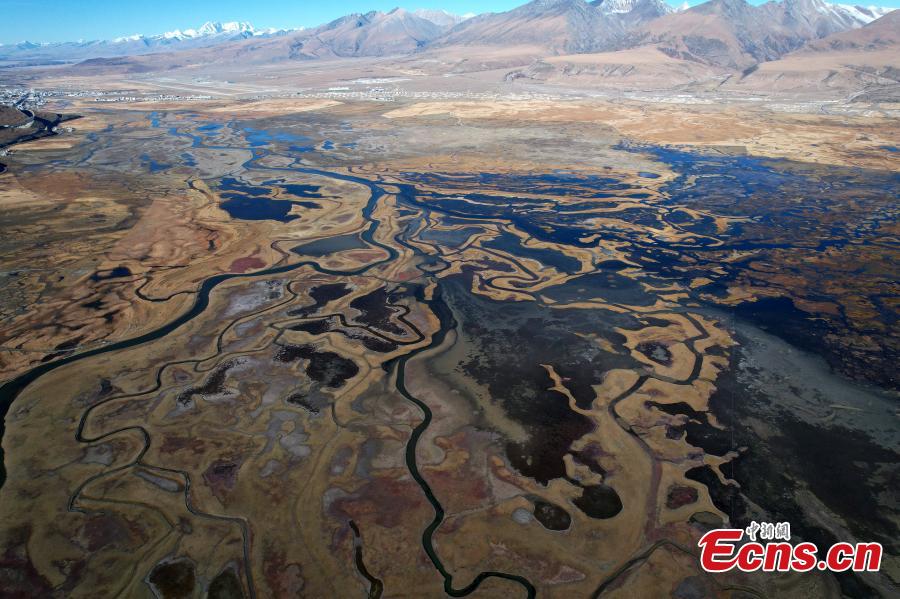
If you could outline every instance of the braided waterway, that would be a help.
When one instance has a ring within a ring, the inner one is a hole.
[[[303,267],[310,267],[321,274],[341,276],[361,275],[384,264],[396,260],[399,254],[396,249],[374,239],[380,223],[373,215],[379,201],[386,193],[382,187],[364,178],[319,169],[300,167],[263,167],[255,164],[268,153],[254,147],[252,158],[243,165],[247,169],[286,170],[361,184],[369,188],[370,196],[362,215],[370,223],[361,236],[364,241],[385,251],[387,257],[352,270],[336,270],[325,268],[310,260],[277,265],[256,272],[219,274],[205,279],[195,293],[194,302],[188,310],[162,326],[138,336],[104,345],[42,364],[4,383],[0,388],[0,444],[5,430],[5,418],[15,401],[27,387],[43,376],[61,367],[74,364],[85,359],[140,346],[165,337],[203,314],[209,305],[212,292],[222,284],[235,279],[250,280],[291,272]],[[472,594],[488,578],[500,578],[520,584],[531,598],[535,596],[535,587],[524,577],[503,572],[489,571],[480,572],[467,586],[454,587],[453,578],[434,547],[433,536],[444,520],[444,508],[419,470],[416,457],[418,443],[432,420],[432,412],[424,402],[410,394],[405,385],[405,364],[419,353],[441,344],[447,332],[456,325],[449,310],[442,300],[439,289],[431,300],[418,299],[430,307],[440,320],[440,330],[433,335],[430,344],[407,354],[396,361],[396,387],[398,392],[422,411],[423,419],[413,430],[406,446],[405,458],[407,467],[434,510],[434,517],[422,535],[423,548],[444,581],[444,588],[448,595],[462,597]],[[170,471],[185,477],[185,506],[192,513],[201,517],[234,520],[201,512],[190,501],[190,477],[182,471]],[[244,561],[250,560],[249,532],[245,523],[241,519]],[[248,562],[244,568],[251,597],[257,597],[251,568]],[[141,427],[145,445],[136,460],[122,467],[126,468],[138,462],[149,446],[151,436]],[[3,449],[0,445],[0,490],[6,479]],[[194,147],[202,146],[199,137],[180,133],[175,128],[168,130],[171,135],[191,137]],[[82,432],[87,413],[82,418],[76,437],[80,442],[92,442],[98,440],[83,437]],[[425,256],[418,248],[399,239],[394,239],[420,256]],[[69,510],[76,510],[77,490],[70,502]],[[170,297],[155,299],[143,296],[144,301],[167,301]],[[102,437],[120,432],[114,431]],[[82,489],[90,480],[82,484]]]
[[[405,269],[412,254],[421,273],[409,280],[405,290],[416,289],[416,304],[431,312],[439,326],[437,331],[424,333],[404,318],[411,310],[403,304],[401,316],[396,316],[398,307],[380,298],[369,303],[391,306],[397,322],[404,324],[403,340],[387,337],[352,316],[347,318],[339,311],[324,315],[309,311],[302,320],[311,331],[328,329],[330,320],[338,322],[342,331],[352,328],[382,342],[407,347],[407,353],[385,364],[393,389],[417,410],[410,425],[410,436],[396,451],[398,470],[408,483],[411,476],[433,511],[416,521],[411,546],[422,529],[421,544],[433,567],[425,570],[430,577],[435,571],[442,577],[444,591],[451,596],[467,596],[489,578],[510,581],[532,597],[536,591],[530,579],[507,572],[489,571],[467,574],[465,580],[450,573],[457,560],[451,557],[452,545],[442,546],[443,533],[447,533],[455,513],[452,492],[441,486],[440,478],[425,463],[425,449],[431,449],[428,437],[441,428],[442,411],[418,383],[419,360],[433,360],[423,352],[434,352],[458,335],[483,343],[480,355],[490,357],[517,356],[533,346],[535,351],[518,365],[511,360],[498,369],[488,360],[489,367],[478,382],[506,386],[526,379],[521,368],[547,363],[553,348],[563,348],[552,356],[555,370],[573,390],[580,408],[589,409],[592,400],[591,385],[599,382],[590,378],[615,368],[635,372],[641,367],[629,359],[627,351],[605,352],[598,363],[557,364],[560,355],[578,354],[579,347],[593,347],[593,342],[570,338],[572,332],[605,334],[618,349],[622,341],[610,333],[614,326],[630,331],[661,322],[653,316],[674,312],[703,313],[703,307],[725,298],[729,288],[739,284],[748,271],[760,277],[765,271],[750,269],[751,261],[771,256],[776,259],[785,248],[822,259],[849,246],[861,251],[888,251],[890,239],[878,239],[865,227],[850,228],[837,221],[826,231],[822,226],[798,240],[797,228],[817,225],[817,219],[837,210],[836,202],[858,191],[869,204],[876,207],[883,189],[895,189],[900,179],[881,173],[859,174],[850,183],[841,183],[835,174],[802,171],[797,165],[728,156],[699,156],[691,153],[642,147],[624,150],[648,152],[680,174],[647,202],[633,200],[649,198],[641,182],[631,184],[617,178],[594,178],[571,175],[516,176],[403,173],[390,183],[384,182],[377,175],[355,176],[356,170],[312,168],[292,154],[301,150],[291,147],[284,152],[267,146],[269,137],[253,130],[253,139],[241,140],[229,133],[220,138],[197,134],[210,126],[193,129],[182,122],[176,127],[161,128],[159,118],[151,119],[159,134],[176,138],[183,164],[180,168],[196,166],[184,146],[185,139],[195,148],[243,151],[233,168],[259,174],[236,186],[235,179],[193,178],[187,182],[196,189],[206,186],[238,195],[241,199],[234,219],[286,221],[292,210],[267,211],[276,203],[304,207],[305,199],[314,198],[316,187],[306,186],[291,195],[304,198],[304,202],[283,201],[283,194],[262,188],[279,182],[257,183],[263,177],[301,174],[364,185],[370,192],[363,213],[362,233],[350,236],[325,238],[323,243],[296,247],[294,253],[282,252],[282,261],[257,272],[220,274],[203,280],[196,289],[179,291],[167,297],[155,297],[144,290],[154,287],[149,279],[135,291],[139,299],[150,302],[166,302],[176,295],[193,295],[189,309],[166,324],[133,338],[98,346],[69,347],[51,356],[56,358],[0,386],[0,413],[5,418],[16,398],[35,381],[58,368],[88,358],[149,343],[171,335],[185,335],[183,326],[198,318],[216,319],[206,310],[218,300],[221,284],[235,279],[242,282],[280,275],[306,267],[318,273],[341,278],[365,274],[379,280],[400,262]],[[503,405],[504,415],[512,415],[529,426],[533,444],[505,448],[515,472],[543,484],[566,475],[561,458],[540,441],[558,438],[545,433],[554,419],[532,401]],[[570,276],[543,289],[537,302],[497,302],[495,313],[485,307],[487,300],[473,292],[467,273],[443,277],[461,246],[472,246],[472,235],[478,235],[486,222],[502,232],[477,247],[485,263],[508,265],[505,270],[486,268],[482,282],[484,289],[514,296],[540,283],[545,273],[542,264]],[[812,324],[788,297],[757,301],[714,316],[717,323],[733,318],[729,330],[735,331],[734,315],[760,325],[796,345],[815,344],[817,332],[828,333],[824,318]],[[676,379],[659,375],[652,377],[645,373],[611,402],[605,415],[627,434],[637,451],[652,461],[652,452],[639,428],[632,428],[628,418],[625,399],[658,381],[686,387],[696,381],[706,358],[703,341],[708,337],[701,322],[686,314],[684,320],[700,334],[683,340],[694,366]],[[129,430],[143,434],[144,448],[132,462],[109,469],[82,482],[70,497],[69,510],[80,511],[79,494],[89,484],[114,472],[138,466],[183,478],[185,508],[197,517],[223,520],[242,528],[246,583],[253,597],[257,592],[252,577],[250,539],[254,537],[250,522],[244,518],[200,512],[192,501],[191,481],[187,472],[147,464],[141,461],[150,444],[150,434],[143,426],[135,425]],[[744,483],[748,472],[769,472],[780,457],[773,451],[765,454],[766,444],[748,433],[744,444],[754,450],[730,466],[744,489],[752,490],[753,499],[782,513],[794,507],[792,503],[779,504],[768,489]],[[777,385],[764,377],[755,377],[758,393],[773,396],[771,419],[784,423],[784,408],[792,405],[782,399],[795,391],[790,384],[808,369],[787,369],[762,361],[751,361],[751,352],[741,350],[750,375],[758,362],[766,373],[783,374],[785,383]],[[701,420],[685,425],[686,443],[719,456],[734,448],[736,441],[708,424],[700,412],[688,412]],[[605,573],[596,589],[599,594],[623,580],[632,566],[639,567],[658,549],[691,552],[666,540],[648,542],[629,551],[623,567]],[[718,381],[720,392],[711,401],[711,409],[726,408],[720,416],[725,422],[752,385],[741,379],[730,383],[725,375]],[[370,259],[376,260],[358,268],[338,270],[321,266],[329,252],[350,248],[379,250]],[[596,250],[598,239],[627,248],[627,259],[609,252],[582,270],[581,264],[560,248]],[[558,448],[563,454],[569,451],[572,440],[591,428],[591,421],[581,417],[551,394],[548,398],[573,427]],[[530,319],[541,326],[528,328],[529,337],[504,346],[490,336],[478,337],[477,324],[489,332],[526,322]],[[592,200],[621,195],[625,196],[627,207],[608,213],[620,226],[591,222]],[[362,536],[356,529],[357,571],[370,584],[370,594],[384,590],[380,576],[392,580],[380,567],[368,572],[363,561]],[[714,502],[736,520],[739,514],[728,512],[730,497],[716,480],[707,480],[711,471],[692,472],[688,477],[712,489]],[[599,298],[621,311],[615,314],[548,308],[549,303],[561,308],[592,298]],[[659,290],[676,282],[681,284],[688,302],[654,309]],[[793,429],[785,429],[785,438],[794,438],[801,434],[834,442],[840,438],[826,431],[827,426],[806,429],[792,423]],[[842,406],[830,406],[832,423],[861,420],[869,407],[860,403],[858,411],[849,411]],[[376,214],[389,213],[411,218],[389,239]],[[99,403],[85,410],[75,440],[91,444],[129,429],[119,428],[91,438],[83,434],[86,418]],[[660,487],[657,467],[647,480],[652,481],[646,513],[653,512]],[[867,222],[876,229],[891,221],[891,213],[870,209],[872,216]],[[678,416],[688,405],[659,402],[652,407]],[[811,388],[804,396],[808,405],[822,408],[819,388]],[[889,444],[897,432],[888,428],[889,417],[874,422],[885,426],[878,430]],[[804,206],[783,205],[775,201],[786,193],[804,200]],[[872,459],[868,446],[854,441],[854,447],[863,461]],[[873,305],[887,318],[889,304],[873,294]],[[596,519],[614,517],[622,502],[615,508],[587,515]],[[846,495],[842,487],[821,496],[837,501]],[[543,393],[550,381],[546,377],[529,383]],[[490,400],[499,405],[507,394],[493,388]],[[216,126],[232,133],[243,130],[238,122]],[[724,260],[724,252],[748,253],[739,259]],[[748,418],[728,423],[738,430],[745,429]],[[161,156],[158,171],[169,169],[171,160]],[[877,364],[856,360],[870,371],[878,371]],[[540,342],[532,343],[537,327],[545,333]],[[833,317],[830,327],[844,327],[847,323]],[[511,229],[525,233],[529,242],[509,233]],[[797,522],[804,512],[798,507],[790,518]],[[603,568],[589,564],[590,556],[583,552],[584,567]],[[672,355],[660,350],[659,361],[670,360]],[[469,366],[475,377],[480,365],[474,361]],[[540,586],[539,574],[524,571]],[[634,506],[626,490],[623,494],[626,506]],[[613,475],[609,487],[613,492],[619,483]],[[716,219],[723,214],[732,216],[734,222]],[[697,289],[685,287],[693,279],[700,285]],[[502,565],[502,569],[519,571],[517,565]],[[404,451],[405,468],[399,462],[400,448]],[[105,133],[96,133],[91,140],[103,140]],[[369,524],[356,517],[367,533]],[[850,506],[848,515],[857,515],[857,508]],[[418,496],[417,490],[411,486],[408,495]],[[5,479],[5,472],[0,469],[0,486]],[[366,558],[371,559],[370,546],[366,544]],[[199,492],[202,484],[195,484],[193,494]],[[577,481],[567,478],[568,484],[577,486]],[[799,472],[797,478],[804,481],[805,473]],[[648,292],[645,283],[657,288]],[[94,148],[87,148],[88,161]],[[794,268],[802,274],[802,263]],[[418,453],[423,436],[427,440]],[[252,543],[254,549],[259,547],[258,539]],[[639,176],[652,179],[648,172]],[[423,246],[433,250],[426,255]],[[419,470],[419,458],[425,473]],[[642,314],[646,322],[637,321]],[[848,386],[847,395],[855,391]],[[866,288],[857,283],[854,288]]]

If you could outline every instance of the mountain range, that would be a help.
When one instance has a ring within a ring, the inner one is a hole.
[[[408,53],[428,47],[444,47],[456,45],[529,46],[554,54],[600,52],[653,43],[670,56],[733,67],[774,59],[798,48],[809,41],[865,25],[892,9],[832,4],[819,0],[786,0],[753,6],[742,0],[715,0],[677,11],[661,0],[535,0],[507,12],[460,16],[441,10],[397,10],[349,15],[312,29],[255,29],[249,22],[208,22],[195,29],[177,30],[150,36],[139,34],[108,40],[53,43],[24,42],[0,47],[0,60],[32,64],[77,61],[93,58],[130,56],[204,48],[248,40],[264,42],[258,46],[264,55],[282,46],[286,58],[317,58],[337,56],[374,56]],[[269,44],[264,41],[284,37],[286,43]]]
[[[822,0],[787,0],[754,6],[742,0],[711,0],[692,8],[649,22],[639,30],[631,45],[652,44],[670,56],[730,68],[747,68],[757,63],[775,60],[803,46],[807,43],[835,33],[858,28],[889,12],[884,9],[868,9],[827,3]]]
[[[274,51],[278,55],[284,46],[287,50],[287,57],[291,59],[310,58],[365,56],[381,56],[410,53],[437,39],[446,31],[456,26],[457,21],[442,18],[440,24],[413,12],[398,8],[386,13],[374,11],[363,14],[351,14],[316,28],[295,33],[286,39],[259,43],[257,51],[264,50],[263,54]]]
[[[900,45],[900,11],[893,11],[860,29],[839,32],[808,44],[802,53],[807,54],[819,52],[855,50],[880,50],[894,48]]]
[[[87,59],[132,56],[212,47],[225,43],[252,39],[261,40],[292,34],[311,39],[318,35],[323,36],[322,47],[333,46],[333,53],[320,48],[293,54],[308,57],[321,55],[366,54],[407,51],[435,38],[474,15],[461,16],[443,10],[421,9],[412,12],[397,8],[387,13],[373,11],[365,14],[351,14],[302,34],[305,28],[285,29],[270,28],[258,29],[248,22],[221,22],[209,21],[195,29],[176,30],[154,35],[137,34],[104,40],[41,43],[29,41],[6,45],[0,44],[0,61],[23,64],[40,64],[74,62]],[[366,48],[354,48],[358,44]]]
[[[287,34],[292,30],[266,29],[256,29],[248,22],[215,22],[209,21],[195,29],[176,30],[155,35],[137,34],[119,37],[111,40],[101,40],[43,43],[28,41],[7,45],[0,44],[0,61],[19,63],[43,64],[55,62],[67,62],[104,57],[133,56],[159,52],[176,51],[208,47],[224,43],[254,38],[265,38]]]
[[[0,47],[0,62],[24,64],[78,63],[75,68],[100,74],[113,71],[137,73],[210,65],[233,66],[358,57],[391,57],[418,61],[420,70],[444,68],[455,73],[506,69],[506,80],[551,81],[558,78],[608,78],[641,73],[648,83],[657,77],[688,81],[737,73],[742,81],[759,70],[758,80],[765,72],[761,65],[812,53],[825,65],[825,53],[842,52],[844,62],[832,60],[833,68],[868,73],[867,53],[880,52],[874,77],[896,82],[900,56],[895,52],[897,12],[891,9],[827,3],[823,0],[773,0],[755,7],[744,0],[710,0],[696,6],[675,9],[661,0],[534,0],[506,12],[459,16],[445,11],[396,9],[386,12],[353,13],[317,27],[291,30],[257,30],[247,23],[205,23],[202,27],[152,36],[138,35],[107,41],[42,44],[29,43]],[[810,59],[793,59],[796,66]]]

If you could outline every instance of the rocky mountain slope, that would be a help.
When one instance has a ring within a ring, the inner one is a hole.
[[[774,60],[800,48],[810,41],[819,39],[834,33],[860,27],[866,24],[867,15],[859,10],[826,3],[822,0],[786,0],[754,6],[743,0],[711,0],[695,7],[659,18],[648,23],[631,40],[631,46],[652,44],[668,55],[676,58],[738,69],[748,68],[757,63]]]
[[[750,72],[729,81],[727,86],[757,93],[771,93],[814,90],[819,95],[843,92],[853,101],[900,102],[900,11],[894,11],[861,28],[836,33],[810,43],[778,60],[760,64]]]
[[[408,53],[422,47],[442,34],[446,28],[404,9],[398,8],[386,13],[374,11],[364,14],[351,14],[315,29],[296,33],[278,41],[275,45],[287,45],[289,58],[317,58],[329,56],[345,57],[360,56],[381,56]]]
[[[628,31],[633,27],[670,12],[671,8],[658,0],[600,0],[590,3],[580,0],[534,0],[515,9],[501,13],[479,15],[455,27],[432,44],[436,48],[457,45],[468,46],[535,46],[555,54],[583,53],[614,49],[622,43]]]
[[[852,50],[873,50],[900,49],[900,10],[889,13],[861,28],[844,31],[833,34],[809,44],[800,52],[804,54],[823,53]]]

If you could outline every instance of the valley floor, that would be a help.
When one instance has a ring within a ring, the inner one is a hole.
[[[67,133],[12,146],[0,179],[0,341],[3,466],[0,500],[1,587],[23,595],[123,596],[460,596],[893,596],[900,580],[900,508],[890,490],[898,472],[897,290],[900,106],[891,104],[661,92],[597,93],[533,83],[496,84],[476,77],[419,78],[375,65],[364,77],[358,63],[348,71],[258,72],[252,77],[41,77],[34,99],[45,112],[82,115]],[[886,549],[880,574],[705,574],[697,564],[697,540],[709,527],[744,526],[752,521],[789,521],[796,537],[826,545],[836,540],[880,541]]]

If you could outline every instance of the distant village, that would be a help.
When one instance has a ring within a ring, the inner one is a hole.
[[[87,98],[99,103],[116,103],[159,102],[164,101],[171,102],[211,100],[214,96],[206,95],[151,94],[138,95],[132,90],[117,91],[99,90],[40,90],[20,88],[0,88],[0,104],[14,106],[18,108],[31,110],[43,108],[50,101],[60,99]]]
[[[392,102],[400,99],[427,100],[454,99],[487,100],[512,99],[559,99],[559,95],[528,92],[507,93],[455,91],[412,91],[396,85],[387,86],[381,85],[372,86],[367,82],[351,82],[351,86],[334,86],[321,89],[304,89],[289,93],[256,94],[246,96],[245,100],[265,100],[277,98],[319,98],[384,102]],[[42,90],[19,88],[0,88],[0,104],[15,106],[20,109],[39,110],[52,100],[79,99],[108,104],[125,103],[166,102],[171,103],[205,101],[217,99],[215,94],[171,94],[143,93],[132,90]]]

